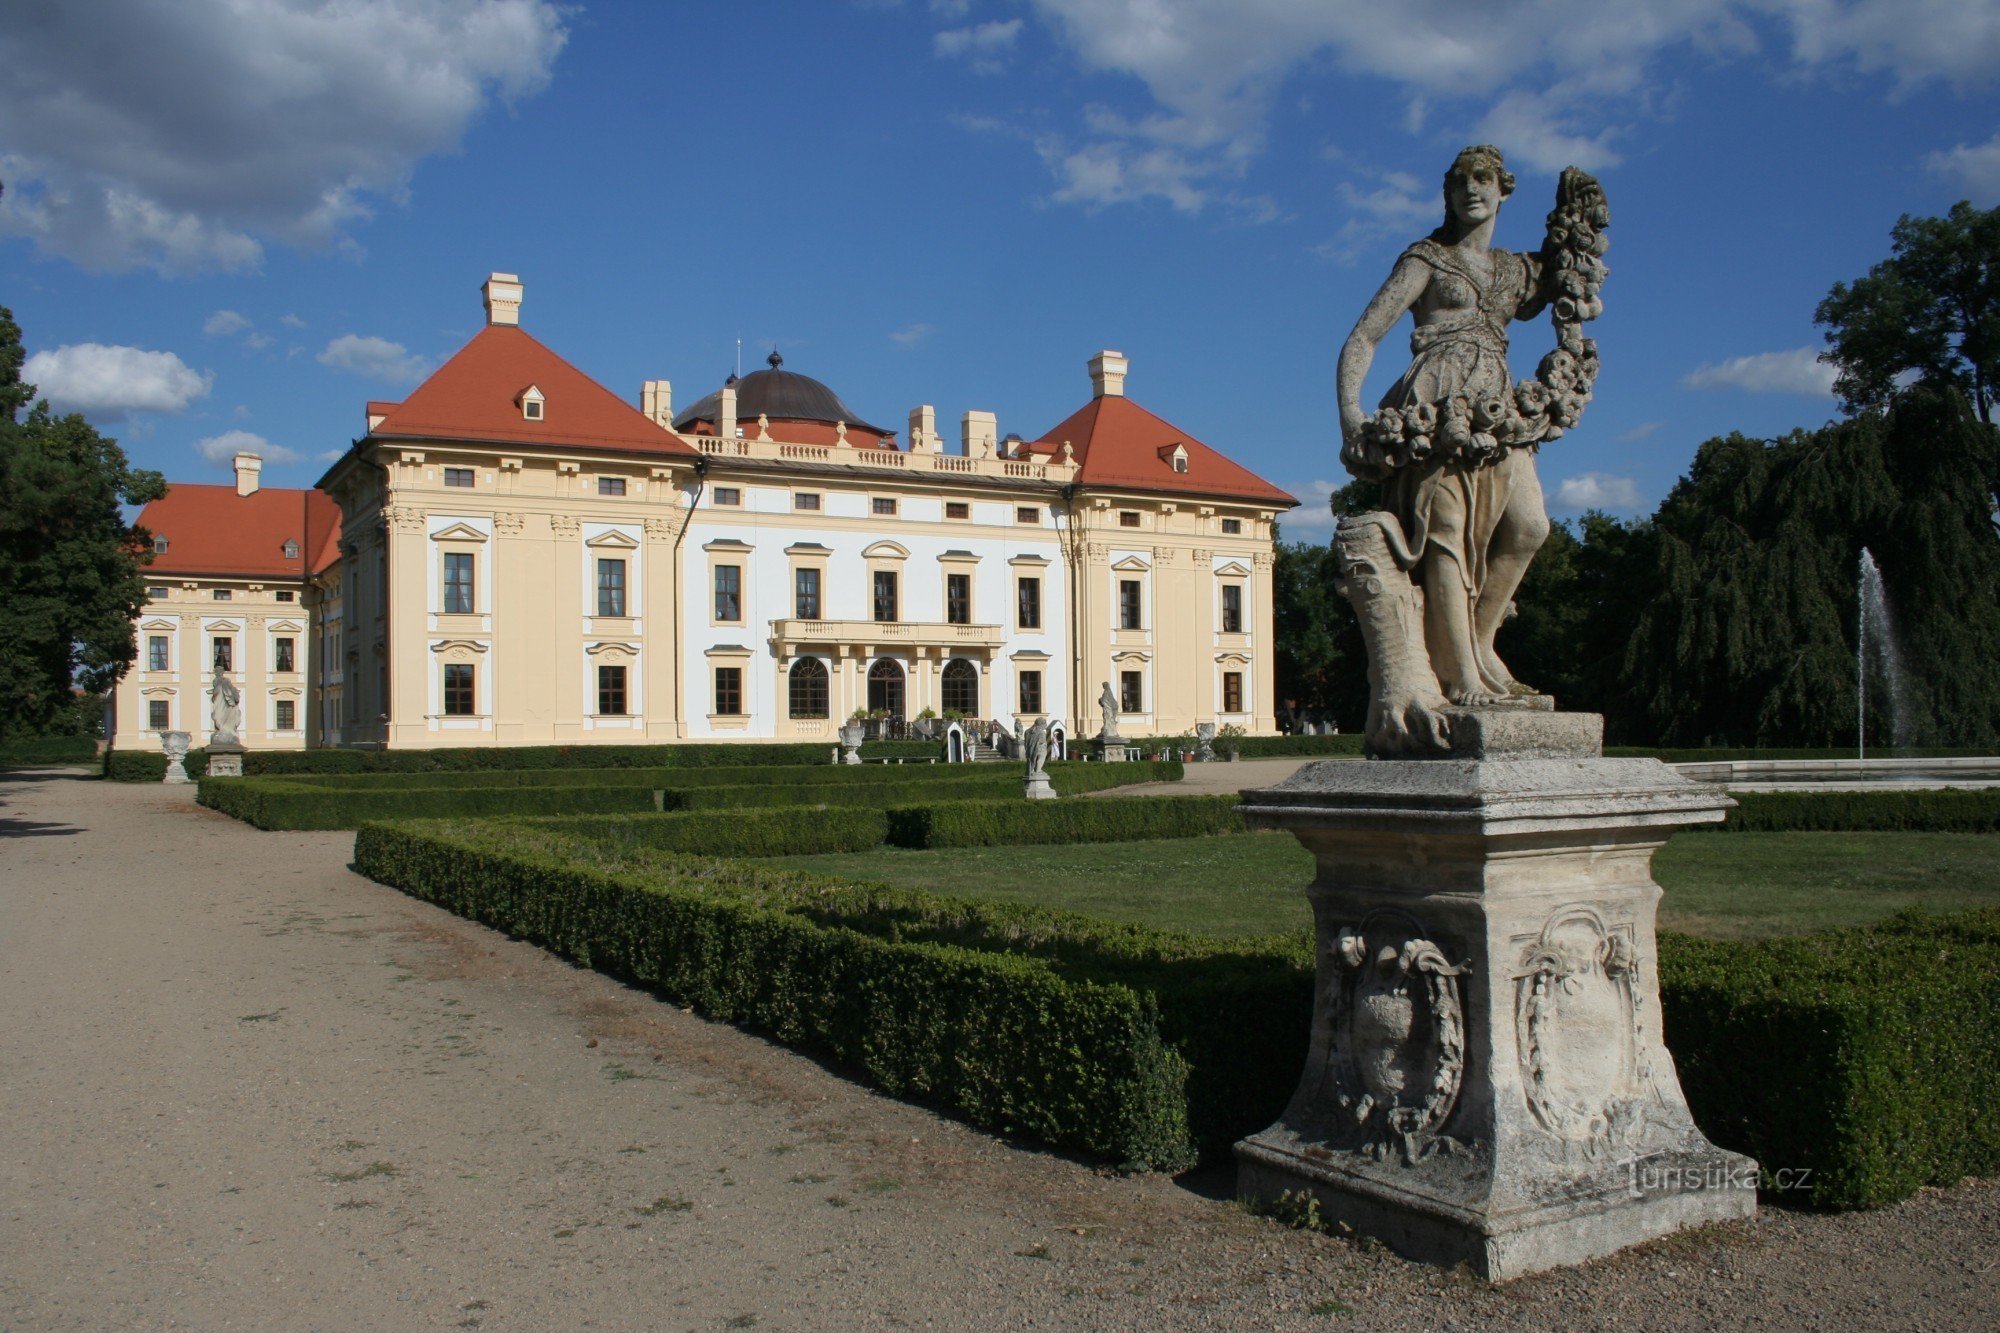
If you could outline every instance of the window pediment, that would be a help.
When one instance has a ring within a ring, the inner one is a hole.
[[[635,645],[626,642],[602,641],[586,645],[585,650],[586,654],[595,658],[600,657],[618,659],[628,659],[637,657],[637,649]]]
[[[489,539],[485,533],[466,523],[458,522],[432,533],[431,540],[440,541],[484,542]]]
[[[205,631],[212,634],[241,632],[242,628],[240,623],[229,620],[218,620],[207,623],[204,627]]]
[[[707,551],[718,552],[747,552],[753,549],[750,543],[735,538],[717,538],[704,544],[703,549]]]
[[[155,619],[148,621],[141,622],[140,628],[145,631],[156,632],[172,632],[178,628],[177,622],[167,620]]]
[[[906,559],[909,555],[908,549],[893,541],[884,540],[873,543],[862,551],[864,558],[885,560],[894,559]]]
[[[289,620],[271,621],[267,628],[273,633],[304,633],[305,627],[301,624]]]
[[[1009,566],[1021,566],[1046,567],[1051,563],[1048,558],[1042,556],[1030,554],[1022,554],[1011,557],[1008,561]]]
[[[1137,556],[1129,556],[1111,565],[1114,570],[1125,572],[1150,572],[1151,565],[1143,559]]]
[[[612,549],[633,550],[639,548],[639,542],[623,532],[612,530],[604,533],[585,542],[585,546],[597,549]]]
[[[1249,569],[1233,561],[1215,569],[1214,573],[1218,576],[1235,577],[1248,577],[1252,573]]]

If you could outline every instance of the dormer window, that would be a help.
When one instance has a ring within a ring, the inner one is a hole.
[[[155,536],[153,540],[153,550],[156,555],[165,555],[169,549],[169,539],[164,536]]]
[[[1186,474],[1189,470],[1189,454],[1184,444],[1176,443],[1170,446],[1162,447],[1158,452],[1160,457],[1169,464],[1176,474]]]
[[[289,540],[284,543],[283,550],[284,560],[291,561],[299,559],[299,544],[294,540]]]
[[[525,419],[531,421],[542,421],[545,416],[545,396],[537,386],[529,385],[517,399]]]

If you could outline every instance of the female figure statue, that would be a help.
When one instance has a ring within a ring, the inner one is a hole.
[[[1443,695],[1453,704],[1485,704],[1533,692],[1516,682],[1494,650],[1494,638],[1523,576],[1550,529],[1532,455],[1537,442],[1560,434],[1580,413],[1596,370],[1595,347],[1575,334],[1575,326],[1599,312],[1605,211],[1594,179],[1566,171],[1548,242],[1539,254],[1512,253],[1490,244],[1501,204],[1516,184],[1497,148],[1477,145],[1461,151],[1444,178],[1445,223],[1406,250],[1344,344],[1337,371],[1345,464],[1355,476],[1383,481],[1388,508],[1403,530],[1399,559],[1423,592],[1423,644]],[[1534,379],[1514,384],[1507,360],[1509,321],[1534,317],[1554,296],[1566,297],[1557,319],[1559,343]],[[1371,419],[1360,407],[1359,391],[1379,343],[1406,311],[1413,316],[1412,362]],[[1589,235],[1572,238],[1572,219]]]

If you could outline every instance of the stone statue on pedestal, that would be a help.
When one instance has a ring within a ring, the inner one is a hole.
[[[1102,718],[1102,725],[1099,739],[1105,741],[1115,741],[1119,739],[1118,725],[1120,713],[1118,701],[1110,683],[1107,681],[1103,683],[1099,701]]]
[[[1025,762],[1024,781],[1024,794],[1030,799],[1055,799],[1056,795],[1046,772],[1051,740],[1051,728],[1047,719],[1041,719],[1017,734]]]
[[[1371,754],[1441,751],[1449,746],[1448,706],[1502,704],[1536,694],[1514,678],[1494,649],[1494,636],[1511,609],[1514,594],[1549,528],[1533,457],[1540,445],[1577,424],[1598,373],[1597,344],[1581,335],[1581,324],[1601,313],[1609,210],[1597,181],[1575,168],[1564,171],[1539,253],[1514,253],[1491,245],[1501,205],[1516,184],[1498,149],[1478,145],[1461,151],[1444,178],[1445,222],[1405,250],[1343,347],[1337,371],[1344,463],[1356,477],[1381,482],[1387,509],[1343,519],[1335,541],[1346,594],[1357,608],[1368,649],[1372,689],[1367,732]],[[1360,406],[1360,388],[1381,341],[1406,311],[1414,319],[1411,362],[1370,418]],[[1508,322],[1551,310],[1557,341],[1531,379],[1513,381],[1508,365]]]
[[[242,722],[241,696],[237,688],[227,676],[217,672],[210,694],[211,733],[210,748],[237,745]]]

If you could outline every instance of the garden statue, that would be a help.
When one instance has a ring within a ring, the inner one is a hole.
[[[210,748],[236,746],[242,723],[241,699],[239,691],[228,677],[218,672],[211,690],[211,727]]]
[[[185,784],[192,781],[185,769],[184,762],[190,748],[191,734],[185,731],[168,730],[161,733],[162,748],[167,761],[162,781],[168,784]]]
[[[1017,721],[1017,735],[1025,762],[1024,786],[1025,794],[1029,799],[1054,799],[1056,795],[1045,770],[1050,750],[1051,731],[1049,721],[1042,718],[1021,732]]]
[[[1104,681],[1099,700],[1102,722],[1100,739],[1106,741],[1115,741],[1119,738],[1118,727],[1120,712],[1118,700],[1109,681]]]
[[[1449,707],[1503,704],[1536,696],[1512,675],[1494,650],[1494,637],[1549,526],[1533,459],[1538,447],[1574,426],[1590,400],[1598,368],[1597,345],[1581,335],[1582,323],[1600,314],[1609,209],[1596,179],[1572,167],[1563,172],[1540,252],[1514,253],[1491,245],[1500,207],[1515,185],[1496,147],[1478,146],[1462,150],[1444,178],[1445,220],[1436,231],[1406,249],[1343,346],[1337,375],[1344,464],[1357,478],[1381,482],[1386,510],[1342,518],[1335,540],[1345,593],[1356,606],[1368,652],[1371,688],[1367,735],[1371,754],[1439,752],[1449,747]],[[1414,320],[1411,363],[1370,418],[1360,406],[1360,388],[1380,342],[1406,311]],[[1508,364],[1508,322],[1536,315],[1550,308],[1557,340],[1532,378],[1514,382]]]

